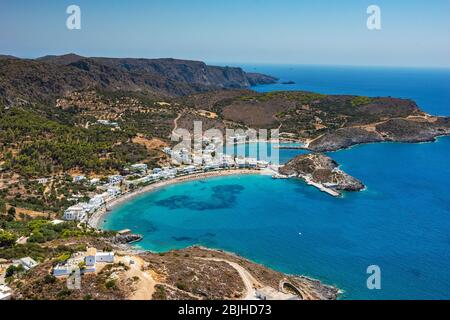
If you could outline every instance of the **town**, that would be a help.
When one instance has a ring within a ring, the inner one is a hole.
[[[263,169],[268,170],[268,174],[277,175],[277,166],[266,161],[253,158],[238,157],[233,155],[224,154],[213,156],[216,151],[214,143],[207,145],[202,156],[197,156],[193,155],[186,149],[180,149],[175,151],[168,147],[163,148],[162,151],[170,157],[175,165],[159,168],[149,168],[147,164],[143,163],[134,164],[124,168],[122,174],[111,175],[103,179],[95,178],[90,178],[84,175],[74,176],[73,181],[77,183],[90,186],[95,188],[95,192],[92,193],[89,200],[85,202],[77,202],[64,211],[63,218],[66,221],[75,221],[88,224],[92,227],[96,228],[97,224],[91,223],[90,218],[94,216],[97,212],[107,210],[110,203],[118,198],[137,191],[145,187],[163,181],[169,181],[177,178],[186,177],[191,177],[199,174],[228,171],[237,170],[253,170],[258,171]],[[182,165],[189,161],[195,164]]]

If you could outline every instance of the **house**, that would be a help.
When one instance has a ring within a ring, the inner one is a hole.
[[[178,170],[175,168],[164,168],[163,171],[162,171],[159,173],[162,178],[167,179],[176,177]]]
[[[172,157],[172,162],[173,162],[177,164],[189,164],[191,159],[190,156],[190,152],[186,149],[182,149],[175,151],[170,154]]]
[[[204,170],[207,171],[220,169],[221,164],[218,162],[210,161],[212,162],[208,162],[204,167]]]
[[[86,252],[81,252],[74,254],[71,258],[64,262],[57,265],[53,268],[53,275],[57,277],[62,276],[67,276],[71,274],[75,271],[79,269],[83,274],[96,272],[98,263],[105,263],[107,264],[114,263],[114,252],[103,252],[99,251],[95,248],[88,248]]]
[[[97,252],[95,258],[96,263],[114,263],[114,252]]]
[[[88,204],[92,206],[97,209],[104,205],[105,204],[105,200],[103,196],[101,195],[97,195],[90,199]]]
[[[162,178],[162,175],[160,174],[153,174],[147,177],[150,181],[158,180]]]
[[[47,178],[41,178],[37,180],[38,184],[47,184],[49,181],[49,179]]]
[[[237,167],[242,168],[246,168],[247,166],[247,164],[246,159],[240,158],[236,158],[235,162]]]
[[[187,174],[191,174],[195,172],[196,171],[196,167],[192,165],[188,166],[187,166],[183,168],[183,173]]]
[[[263,160],[259,160],[258,162],[257,160],[257,164],[259,168],[267,168],[269,166],[269,162]]]
[[[68,276],[80,268],[80,265],[83,261],[82,257],[75,257],[70,259],[65,262],[57,264],[53,269],[53,274],[55,277]]]
[[[36,261],[29,257],[26,257],[18,260],[14,260],[13,263],[15,265],[21,265],[23,266],[25,270],[29,270],[37,266],[38,264]]]
[[[96,185],[100,183],[100,179],[96,178],[94,178],[90,180],[90,184],[92,185]]]
[[[73,177],[73,182],[78,183],[86,180],[86,177],[83,175],[79,175],[81,176],[77,176]]]
[[[147,172],[148,168],[149,167],[145,164],[135,164],[130,167],[130,168],[132,172],[144,174]]]
[[[121,189],[117,187],[111,187],[107,189],[107,193],[109,198],[114,198],[121,194]]]
[[[0,285],[0,300],[10,300],[12,295],[12,291],[8,286],[4,285]]]
[[[113,175],[108,177],[108,182],[113,185],[121,183],[124,179],[124,177],[120,175]]]
[[[95,269],[96,258],[97,250],[94,248],[88,248],[86,252],[85,261],[86,268],[87,267],[94,267]]]
[[[69,221],[84,221],[87,217],[87,212],[88,214],[87,207],[85,207],[89,204],[83,203],[79,203],[66,209],[64,213],[64,220]]]
[[[164,170],[160,168],[154,168],[152,171],[153,174],[158,174],[162,172]]]
[[[246,161],[247,163],[249,168],[256,168],[258,164],[258,163],[257,159],[253,158],[250,158],[246,159]]]
[[[97,120],[97,123],[102,125],[114,127],[114,128],[118,128],[119,126],[120,125],[116,122],[112,122],[108,120]]]

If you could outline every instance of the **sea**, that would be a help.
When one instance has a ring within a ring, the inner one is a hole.
[[[135,198],[115,208],[102,226],[106,229],[116,230],[129,228],[145,237],[136,247],[158,252],[198,245],[230,251],[282,272],[313,277],[342,290],[341,299],[450,299],[450,137],[441,137],[434,143],[409,144],[401,143],[379,143],[362,145],[327,154],[341,164],[343,170],[364,182],[368,189],[358,193],[347,193],[341,198],[334,198],[298,180],[276,180],[268,176],[254,175],[219,177],[173,185]],[[300,90],[331,94],[351,94],[375,97],[388,96],[412,99],[425,111],[433,115],[450,116],[450,69],[432,69],[271,65],[242,65],[245,71],[266,73],[280,78],[280,82],[292,81],[296,84],[275,84],[254,87],[255,91]],[[379,290],[368,285],[370,266],[380,267]],[[296,150],[280,150],[280,161],[284,162],[304,151]]]

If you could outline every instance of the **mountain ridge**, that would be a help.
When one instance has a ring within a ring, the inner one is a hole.
[[[95,88],[117,91],[122,90],[126,91],[143,92],[160,97],[172,97],[181,96],[221,89],[247,89],[254,85],[273,83],[278,79],[267,75],[248,73],[237,67],[228,67],[210,66],[200,61],[181,60],[168,58],[158,59],[112,58],[85,57],[74,54],[69,54],[58,56],[46,56],[35,59],[22,59],[14,57],[4,56],[0,60],[0,100],[6,105],[14,105],[21,101],[32,102],[53,102],[57,98],[70,92]]]

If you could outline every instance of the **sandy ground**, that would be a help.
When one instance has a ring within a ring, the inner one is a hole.
[[[137,288],[129,298],[129,300],[141,300],[139,301],[147,300],[151,300],[155,290],[156,281],[152,277],[148,272],[142,271],[145,263],[140,257],[135,256],[131,257],[123,257],[119,259],[131,268],[126,272],[125,276],[128,280],[135,277],[138,278],[137,283]],[[131,259],[135,263],[128,264]]]
[[[225,176],[238,175],[260,174],[259,170],[241,169],[235,169],[229,170],[217,171],[202,173],[195,174],[179,177],[169,180],[161,181],[142,188],[136,191],[122,195],[122,196],[112,201],[107,204],[108,209],[111,209],[139,195],[153,191],[167,186],[184,182],[191,181],[200,180],[208,178]],[[108,213],[106,210],[102,209],[94,213],[89,220],[89,224],[91,227],[98,228],[100,227],[102,223],[104,218]]]

